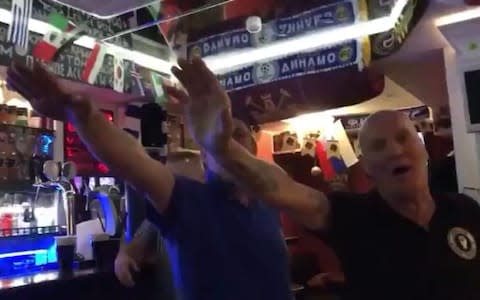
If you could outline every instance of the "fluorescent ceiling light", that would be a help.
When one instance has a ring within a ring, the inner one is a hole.
[[[439,27],[447,25],[466,21],[480,17],[480,7],[476,7],[474,8],[466,9],[466,10],[459,12],[440,17],[435,20],[435,24]]]
[[[132,60],[139,65],[155,71],[170,74],[171,63],[167,61],[148,55],[117,46],[109,43],[105,43],[107,46],[107,53],[111,54],[120,55],[130,60]],[[29,26],[29,30],[38,34],[45,35],[49,30],[51,25],[42,21],[34,19],[30,19]],[[87,36],[82,36],[73,43],[79,46],[90,49],[93,49],[96,41],[94,38]],[[11,12],[5,9],[0,9],[0,22],[3,23],[10,24],[12,20],[12,16]]]
[[[375,19],[337,28],[306,34],[302,36],[272,43],[270,45],[255,49],[247,49],[210,57],[206,57],[205,61],[209,67],[217,73],[221,73],[233,69],[260,61],[264,61],[301,52],[304,52],[315,49],[328,45],[344,41],[358,38],[387,31],[393,29],[401,14],[409,0],[398,0],[393,7],[390,15],[385,17]]]

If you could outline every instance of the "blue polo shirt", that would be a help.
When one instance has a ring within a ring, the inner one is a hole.
[[[278,215],[275,210],[270,209],[261,201],[251,201],[248,207],[243,206],[233,195],[231,185],[218,180],[210,180],[205,184],[177,176],[169,207],[165,213],[160,215],[151,206],[147,208],[147,218],[161,230],[171,262],[175,286],[181,300],[291,300],[290,282],[287,264],[287,250],[281,231]]]

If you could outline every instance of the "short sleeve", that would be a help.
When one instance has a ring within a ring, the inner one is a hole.
[[[162,214],[158,213],[154,207],[149,203],[147,203],[146,210],[146,218],[158,228],[159,228],[163,236],[167,237],[178,234],[179,230],[195,223],[195,219],[201,218],[204,207],[201,197],[205,197],[208,190],[204,184],[178,175],[175,179],[174,187],[171,196],[169,205],[166,211]]]

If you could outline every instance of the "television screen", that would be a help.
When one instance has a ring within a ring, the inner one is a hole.
[[[468,107],[468,111],[470,118],[470,122],[473,126],[473,124],[480,124],[480,83],[479,85],[480,79],[480,70],[476,70],[470,71],[464,73],[465,78],[465,82],[466,92]]]

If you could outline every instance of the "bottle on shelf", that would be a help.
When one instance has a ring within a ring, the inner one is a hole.
[[[7,124],[9,119],[8,114],[7,105],[4,104],[0,104],[0,124]]]
[[[8,118],[8,124],[14,125],[16,124],[17,116],[17,107],[15,106],[7,106]]]
[[[28,112],[27,108],[17,108],[16,111],[16,121],[15,125],[24,126],[28,126]]]

